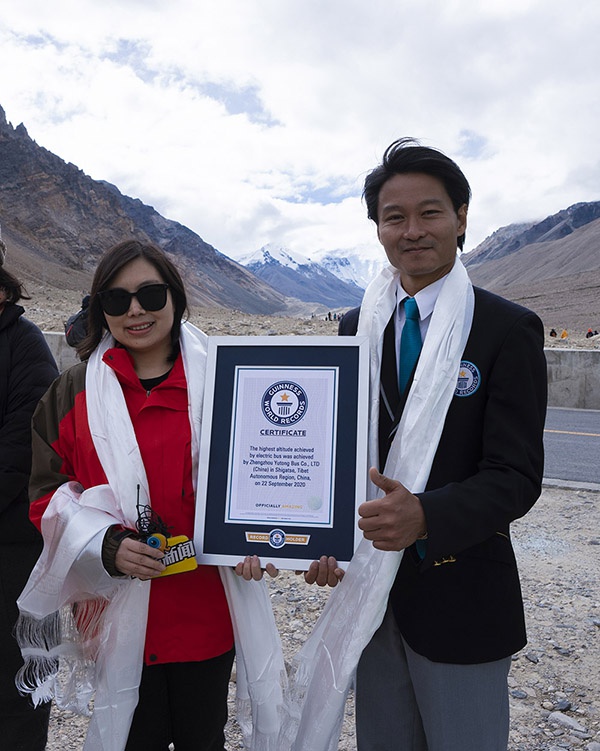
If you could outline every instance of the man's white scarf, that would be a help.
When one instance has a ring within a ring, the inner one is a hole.
[[[18,602],[21,616],[17,634],[26,664],[20,675],[19,687],[31,693],[35,702],[54,698],[59,706],[85,713],[93,695],[94,709],[84,747],[85,751],[118,751],[124,748],[137,701],[143,658],[150,581],[110,577],[101,564],[102,542],[106,529],[114,523],[135,527],[138,486],[140,504],[149,504],[147,476],[122,391],[114,371],[102,362],[102,355],[115,342],[108,334],[91,356],[86,373],[86,399],[90,432],[109,484],[83,490],[76,482],[66,483],[56,491],[43,518],[44,550]],[[238,718],[247,748],[257,751],[279,751],[277,741],[282,711],[286,677],[282,651],[265,582],[246,582],[228,568],[219,568],[233,623],[236,647]],[[188,400],[192,439],[193,477],[196,481],[206,362],[207,336],[188,323],[181,328],[181,348],[188,386]],[[87,629],[74,624],[71,603],[87,601]],[[48,669],[48,660],[58,660],[68,669],[56,675]]]
[[[295,659],[290,714],[282,730],[281,749],[290,748],[294,751],[336,751],[344,713],[344,706],[361,653],[383,620],[390,591],[402,557],[402,552],[385,552],[375,549],[370,541],[362,539],[340,584],[331,591],[327,604],[311,635]],[[457,259],[440,292],[425,340],[407,402],[387,459],[384,474],[399,481],[415,494],[425,489],[448,409],[456,387],[460,361],[468,338],[473,318],[474,298],[472,287],[462,263]],[[362,303],[357,335],[368,335],[370,342],[369,466],[378,466],[378,431],[381,367],[384,331],[395,309],[398,272],[391,266],[385,268],[368,287]],[[367,497],[373,499],[382,493],[369,482]]]

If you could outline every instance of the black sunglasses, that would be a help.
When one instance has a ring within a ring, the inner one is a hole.
[[[165,307],[167,300],[167,292],[169,285],[165,283],[157,283],[155,284],[149,284],[141,287],[135,292],[130,292],[121,288],[112,288],[98,293],[99,301],[103,311],[108,315],[113,316],[117,316],[125,314],[130,308],[132,298],[136,297],[141,307],[147,311],[158,311]]]

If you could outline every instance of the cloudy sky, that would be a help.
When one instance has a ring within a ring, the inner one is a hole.
[[[461,165],[474,189],[466,248],[471,249],[497,228],[514,222],[539,219],[579,201],[600,200],[600,4],[595,0],[221,0],[4,0],[0,20],[0,103],[13,127],[23,122],[34,140],[96,179],[108,180],[125,193],[155,207],[162,215],[185,224],[226,255],[237,258],[272,242],[312,257],[337,249],[357,249],[367,256],[382,253],[360,198],[364,175],[379,162],[385,147],[397,137],[409,135],[444,151]]]

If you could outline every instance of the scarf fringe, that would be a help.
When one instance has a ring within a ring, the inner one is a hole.
[[[34,706],[54,700],[58,708],[91,717],[91,703],[94,695],[95,677],[95,663],[101,635],[106,600],[98,598],[68,605],[41,619],[27,613],[20,614],[15,627],[15,637],[21,649],[24,662],[15,679],[16,687],[21,694],[30,696]]]

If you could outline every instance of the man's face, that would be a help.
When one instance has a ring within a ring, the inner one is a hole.
[[[384,248],[390,264],[400,271],[401,283],[406,292],[413,295],[449,272],[455,263],[457,248],[457,238],[466,231],[467,206],[463,204],[456,213],[450,198],[442,182],[435,177],[422,173],[395,174],[380,189],[378,204],[378,237]]]

